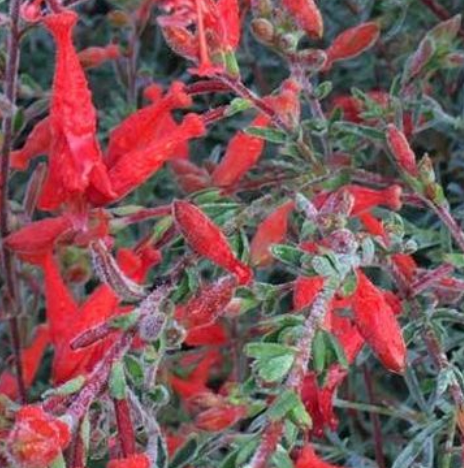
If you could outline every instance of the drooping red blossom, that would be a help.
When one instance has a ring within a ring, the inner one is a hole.
[[[165,126],[167,119],[171,118],[171,112],[176,109],[180,109],[190,106],[192,102],[191,97],[185,93],[185,84],[178,82],[174,82],[164,97],[160,97],[161,91],[157,85],[156,96],[149,93],[152,98],[156,98],[153,103],[131,114],[110,132],[109,144],[106,159],[106,163],[110,168],[114,166],[121,157],[127,153],[143,148],[164,136],[169,136],[165,133],[174,129],[173,127],[167,128]]]
[[[235,275],[239,283],[243,285],[247,284],[252,280],[253,276],[252,270],[238,259],[232,251],[224,234],[199,208],[189,202],[176,200],[173,204],[173,214],[178,228],[192,249],[197,253],[205,257]]]
[[[317,377],[314,372],[309,372],[305,375],[301,391],[301,399],[311,417],[313,423],[312,432],[315,436],[319,437],[323,436],[324,430],[327,427],[333,430],[337,427],[338,421],[335,415],[333,405],[333,398],[338,387],[344,380],[348,373],[346,370],[337,365],[332,365],[329,370],[325,383],[322,387],[318,384]]]
[[[356,291],[353,297],[353,303],[352,308],[356,325],[360,333],[385,367],[393,372],[402,373],[406,365],[406,347],[399,324],[392,309],[382,293],[359,269],[357,273],[358,282]]]
[[[211,349],[203,356],[194,369],[185,380],[174,375],[171,375],[169,379],[171,385],[175,392],[179,394],[179,395],[186,404],[193,398],[199,395],[212,393],[207,384],[210,374],[211,368],[215,365],[221,362],[221,357],[217,351],[218,350]]]
[[[41,408],[32,406],[23,406],[16,414],[14,426],[9,435],[7,441],[7,446],[8,454],[17,465],[26,468],[42,468],[49,465],[69,443],[71,438],[71,434],[68,425],[44,412]]]
[[[189,114],[184,118],[183,122],[169,133],[149,143],[143,147],[139,147],[126,153],[117,160],[114,165],[110,168],[108,173],[114,195],[110,198],[100,197],[97,191],[91,194],[91,200],[96,204],[105,204],[125,196],[143,183],[150,177],[169,159],[175,155],[176,148],[181,143],[203,135],[205,131],[205,128],[202,120],[197,114]]]
[[[392,124],[387,125],[387,139],[388,145],[399,167],[412,177],[416,177],[418,174],[418,170],[416,162],[416,157],[410,146],[405,134]]]
[[[23,171],[27,169],[31,160],[40,155],[48,153],[50,148],[51,138],[50,118],[46,117],[37,123],[28,135],[25,143],[22,148],[11,153],[11,168]]]
[[[176,311],[175,317],[187,330],[204,327],[214,322],[220,315],[224,313],[226,308],[233,296],[236,286],[236,279],[232,276],[226,276],[202,288],[196,296],[191,299],[184,305],[179,306]]]
[[[151,462],[147,455],[143,454],[133,454],[126,458],[117,459],[109,461],[107,468],[150,468]]]
[[[377,23],[373,22],[367,22],[345,30],[334,39],[326,51],[327,57],[327,61],[324,67],[326,70],[330,68],[333,62],[354,58],[373,46],[378,39],[380,34],[380,29]]]
[[[325,461],[318,456],[311,445],[307,444],[300,452],[296,460],[295,464],[295,468],[341,468],[340,466],[331,464]]]
[[[300,28],[304,30],[310,37],[320,38],[323,36],[324,28],[323,19],[319,9],[314,0],[282,0],[282,4]]]
[[[250,248],[250,254],[252,265],[263,267],[269,266],[272,262],[273,258],[269,250],[272,244],[282,243],[286,238],[288,226],[288,218],[294,207],[294,201],[288,201],[277,208],[260,223],[252,240]]]
[[[110,44],[103,47],[90,47],[79,52],[78,54],[79,60],[83,68],[85,69],[98,67],[107,61],[115,60],[121,56],[121,52],[119,46],[116,44]]]
[[[30,387],[34,380],[41,362],[45,350],[49,344],[50,340],[48,327],[45,325],[38,325],[35,330],[35,334],[30,345],[22,349],[21,361],[23,378],[26,388]],[[0,376],[0,394],[5,395],[11,399],[16,399],[19,393],[16,377],[9,371],[4,371]]]
[[[113,194],[102,158],[96,135],[97,127],[97,118],[87,81],[72,40],[72,31],[79,17],[74,11],[63,10],[58,13],[53,13],[43,17],[43,23],[52,35],[57,47],[57,54],[50,111],[50,120],[51,142],[49,154],[49,174],[39,202],[40,209],[54,210],[63,203],[83,196],[89,186],[106,196],[112,196]]]
[[[200,413],[195,419],[195,424],[197,428],[204,431],[213,432],[224,430],[232,426],[247,415],[247,408],[242,405],[223,404],[219,406],[210,408]]]

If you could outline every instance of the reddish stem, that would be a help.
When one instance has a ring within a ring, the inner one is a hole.
[[[118,435],[124,459],[135,453],[136,449],[135,442],[135,437],[129,405],[127,399],[115,399],[113,401],[115,410],[115,414],[118,428]]]
[[[27,398],[22,367],[21,346],[18,322],[18,316],[21,310],[18,291],[17,276],[15,270],[15,260],[12,254],[5,246],[3,240],[9,235],[9,196],[8,183],[10,171],[10,153],[12,148],[13,134],[13,114],[3,118],[3,144],[1,150],[0,191],[0,240],[2,268],[5,276],[5,312],[9,317],[10,338],[13,352],[18,390],[21,401],[25,402]],[[19,37],[19,24],[20,0],[11,0],[9,14],[10,19],[7,52],[7,60],[5,72],[4,91],[5,97],[14,107],[16,100],[17,82],[20,50]]]

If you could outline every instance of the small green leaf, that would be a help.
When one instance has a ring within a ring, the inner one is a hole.
[[[251,103],[249,100],[241,98],[234,98],[230,103],[228,107],[225,112],[225,116],[229,117],[237,113],[239,113],[250,108],[251,107]]]
[[[269,408],[266,414],[269,419],[274,422],[282,420],[293,408],[297,406],[300,401],[296,393],[292,390],[285,390],[277,397]]]
[[[333,83],[329,81],[325,81],[321,83],[314,89],[313,96],[318,100],[322,100],[326,98],[329,95],[333,88]]]
[[[288,355],[279,356],[272,358],[260,360],[256,361],[254,366],[258,374],[261,379],[267,382],[276,382],[282,380],[287,374],[290,370],[293,364],[294,360],[294,355]]]
[[[248,127],[244,132],[250,135],[257,137],[276,144],[282,144],[287,142],[288,138],[287,134],[283,131],[277,129],[261,127]]]
[[[320,373],[324,370],[325,366],[326,358],[326,347],[325,332],[322,330],[318,330],[315,337],[313,341],[312,349],[313,355],[313,365],[316,372]]]
[[[124,367],[121,361],[116,362],[112,365],[109,381],[110,396],[115,399],[120,400],[125,399],[127,395],[127,388],[124,370]]]
[[[169,468],[182,468],[187,465],[191,463],[195,458],[197,454],[198,450],[198,442],[195,436],[189,438],[185,444],[176,451],[169,465]]]
[[[288,355],[294,355],[295,349],[290,347],[275,343],[265,343],[260,342],[256,343],[250,343],[245,347],[245,351],[246,355],[252,358],[259,359],[264,359]]]

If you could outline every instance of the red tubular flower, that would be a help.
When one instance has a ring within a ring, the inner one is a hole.
[[[114,460],[109,461],[107,468],[150,468],[151,464],[150,459],[146,455],[142,454],[135,454],[126,458]]]
[[[187,193],[195,192],[206,188],[210,186],[210,178],[208,172],[204,169],[199,167],[193,163],[186,159],[175,159],[170,162],[170,166],[176,177],[176,181],[182,190]]]
[[[214,432],[223,430],[232,426],[247,415],[247,410],[245,406],[226,404],[211,408],[200,413],[195,419],[195,426],[201,430],[210,432]]]
[[[104,47],[90,47],[79,52],[78,54],[79,60],[83,68],[87,69],[97,67],[103,64],[104,62],[114,60],[121,56],[121,52],[119,46],[116,44],[110,44]]]
[[[202,327],[194,328],[188,331],[184,341],[184,343],[190,346],[218,346],[223,345],[227,343],[228,339],[226,332],[223,325],[219,323],[214,323]]]
[[[358,283],[356,291],[353,297],[352,307],[354,315],[354,320],[359,331],[366,341],[385,367],[393,372],[401,373],[405,370],[407,352],[401,329],[396,319],[393,311],[381,291],[375,286],[370,281],[359,269],[357,275],[358,279]]]
[[[390,149],[399,167],[411,176],[415,178],[418,174],[418,169],[416,163],[416,157],[410,146],[404,133],[402,132],[392,124],[387,125],[387,141]]]
[[[64,10],[44,17],[43,22],[54,38],[57,48],[57,55],[50,112],[50,127],[52,139],[49,156],[49,171],[48,178],[43,190],[39,204],[40,208],[47,210],[54,210],[64,202],[83,195],[89,186],[107,196],[112,195],[110,184],[101,157],[101,153],[96,136],[97,118],[95,109],[92,103],[87,81],[72,41],[72,31],[79,17],[74,11]]]
[[[253,265],[263,267],[269,266],[274,260],[269,251],[270,245],[280,243],[284,241],[287,234],[289,214],[294,210],[294,201],[289,201],[280,206],[275,210],[259,224],[256,232],[251,243],[250,252],[251,261]]]
[[[378,39],[380,34],[380,28],[375,22],[367,22],[344,31],[334,39],[334,40],[326,51],[327,57],[327,61],[324,68],[328,70],[333,62],[343,60],[354,58],[373,46]]]
[[[27,169],[30,161],[32,159],[43,154],[48,153],[50,146],[51,139],[50,120],[48,116],[37,123],[29,134],[23,147],[22,148],[11,153],[11,168],[23,171]]]
[[[66,216],[57,216],[59,217],[45,219],[31,223],[11,234],[5,240],[5,245],[12,250],[30,262],[35,258],[39,258],[44,254],[52,250],[56,243],[67,236],[72,234],[73,230],[73,225],[71,219]]]
[[[336,390],[344,380],[348,373],[338,365],[332,365],[329,370],[325,383],[321,388],[317,381],[317,375],[313,372],[308,372],[305,376],[301,392],[301,399],[307,410],[311,416],[313,422],[312,433],[318,437],[322,437],[324,429],[328,427],[333,430],[337,427],[338,421],[335,415],[333,405],[333,400]]]
[[[170,133],[148,144],[144,147],[137,148],[121,156],[109,170],[109,177],[111,181],[112,187],[116,196],[110,199],[99,196],[97,192],[92,192],[91,199],[95,204],[105,204],[126,195],[146,181],[151,176],[170,158],[174,156],[177,147],[181,143],[200,136],[204,134],[205,128],[201,118],[197,115],[193,114],[189,114],[184,118],[183,122]]]
[[[16,413],[15,424],[8,437],[7,442],[7,448],[9,455],[16,464],[24,468],[42,468],[49,465],[69,443],[71,438],[69,427],[64,423],[47,414],[40,408],[32,406],[24,406]]]
[[[30,387],[35,377],[43,356],[44,352],[50,341],[48,327],[45,325],[39,325],[35,331],[35,335],[32,342],[29,346],[22,349],[22,370],[24,382],[26,387]],[[15,376],[6,370],[0,376],[0,394],[3,394],[7,396],[11,399],[16,399],[18,395],[17,380]]]
[[[170,375],[170,383],[173,388],[187,404],[190,399],[199,395],[211,393],[211,390],[206,386],[209,376],[212,367],[220,362],[221,358],[219,354],[216,350],[210,350],[203,357],[186,379],[182,379],[174,375]]]
[[[299,454],[295,464],[295,468],[341,468],[340,466],[331,464],[326,462],[319,457],[314,450],[312,446],[308,444],[303,448]]]
[[[315,299],[318,293],[321,291],[324,284],[324,278],[317,276],[312,277],[298,277],[295,282],[293,297],[293,304],[295,309],[299,310],[310,305]]]
[[[242,285],[248,284],[253,278],[253,272],[249,267],[237,259],[230,247],[225,236],[222,232],[200,209],[186,201],[180,201],[178,200],[173,203],[173,215],[179,229],[189,245],[195,252],[207,258],[214,263],[230,272],[236,276],[239,283]]]
[[[185,305],[179,307],[176,311],[175,317],[182,325],[188,329],[200,328],[214,322],[225,309],[233,297],[236,286],[236,277],[228,276],[222,278],[215,282],[202,288],[197,296],[188,301]]]
[[[109,144],[106,159],[107,166],[112,168],[122,156],[138,149],[142,149],[156,141],[163,136],[168,136],[167,131],[174,130],[174,126],[169,129],[165,129],[166,119],[171,118],[171,111],[187,107],[191,105],[192,101],[190,96],[185,93],[184,84],[179,82],[174,82],[169,90],[164,97],[158,99],[153,103],[135,112],[125,119],[115,128],[110,132]]]
[[[258,161],[263,151],[266,142],[261,138],[255,137],[247,134],[240,129],[229,142],[224,156],[213,172],[212,177],[213,185],[221,187],[229,187],[235,185]],[[266,127],[271,123],[271,119],[264,115],[259,115],[249,124],[253,127]]]
[[[352,210],[351,215],[355,216],[363,212],[368,211],[379,205],[386,206],[393,210],[399,210],[402,205],[401,197],[402,193],[402,187],[396,184],[394,184],[382,190],[377,190],[355,185],[350,185],[342,188],[342,190],[347,190],[354,198],[355,202]]]
[[[281,0],[284,7],[292,17],[299,27],[305,31],[310,37],[321,38],[323,35],[324,26],[322,16],[314,0]]]

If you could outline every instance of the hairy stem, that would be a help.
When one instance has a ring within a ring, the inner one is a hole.
[[[11,252],[5,247],[4,240],[9,235],[9,194],[8,185],[10,170],[10,154],[12,147],[14,114],[5,117],[3,121],[3,142],[1,150],[0,195],[0,241],[2,268],[5,278],[5,312],[9,318],[10,338],[13,351],[18,389],[21,400],[26,402],[26,393],[22,368],[21,348],[18,318],[21,308],[19,303],[18,286],[15,273],[15,260]],[[19,24],[20,0],[11,0],[9,9],[10,21],[10,26],[8,38],[7,53],[4,87],[5,98],[11,103],[13,110],[16,100],[16,93],[20,51],[19,36]]]

